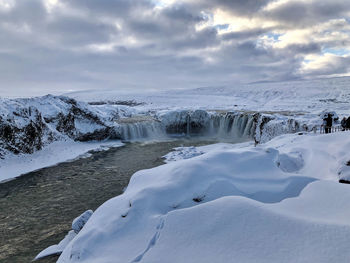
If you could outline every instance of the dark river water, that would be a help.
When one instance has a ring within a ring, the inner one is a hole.
[[[90,209],[94,210],[107,200],[122,193],[127,185],[132,174],[139,170],[155,167],[163,164],[162,156],[171,151],[173,147],[210,144],[214,142],[186,140],[174,140],[174,141],[150,143],[146,144],[138,143],[131,143],[119,148],[113,148],[107,151],[93,153],[91,157],[63,163],[26,174],[9,182],[0,184],[0,263],[31,262],[38,253],[50,245],[57,244],[67,233],[71,228],[72,220],[86,210]],[[56,262],[58,256],[50,257],[36,262]]]

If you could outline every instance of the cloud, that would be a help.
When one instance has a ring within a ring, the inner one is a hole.
[[[322,55],[315,55],[307,56],[305,61],[304,61],[300,70],[300,73],[308,77],[319,76],[336,76],[345,75],[350,72],[350,56],[348,55],[338,56],[331,53],[326,53]]]
[[[86,89],[104,87],[128,90],[181,88],[261,81],[270,81],[325,76],[346,75],[350,72],[348,53],[350,42],[350,7],[345,0],[276,0],[272,1],[240,0],[199,1],[193,0],[174,1],[170,0],[73,0],[0,0],[0,95],[35,95],[49,93],[61,93],[70,90]]]
[[[219,0],[215,1],[207,0],[198,1],[196,0],[192,0],[191,3],[199,9],[204,9],[211,10],[220,9],[225,10],[233,14],[239,15],[250,16],[250,17],[254,15],[270,2],[273,0]]]
[[[324,0],[320,1],[314,0],[277,0],[267,5],[265,9],[262,13],[266,18],[276,20],[283,23],[287,26],[294,27],[302,27],[306,26],[309,27],[316,24],[324,22],[331,19],[338,19],[336,18],[347,16],[350,11],[350,6],[348,2],[343,0]]]

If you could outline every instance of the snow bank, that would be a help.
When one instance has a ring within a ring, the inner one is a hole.
[[[187,147],[177,147],[163,157],[165,162],[168,163],[181,160],[188,159],[216,150],[214,151],[229,149],[233,148],[232,144],[226,143],[217,143],[215,144],[208,145],[197,147],[193,146]],[[234,145],[235,148],[241,147],[248,147],[246,146],[253,144],[250,142],[246,143],[242,143]]]
[[[60,255],[67,245],[73,240],[76,235],[77,234],[73,231],[75,230],[70,230],[63,240],[58,243],[60,244],[53,245],[45,249],[38,254],[34,259],[34,261],[37,260],[50,256],[55,255]]]
[[[234,145],[224,144],[213,145],[209,147],[187,148],[193,152],[202,152],[187,159],[187,153],[173,162],[152,169],[139,171],[133,175],[127,188],[123,194],[108,201],[98,208],[77,236],[67,245],[59,259],[58,263],[79,262],[92,262],[96,263],[119,262],[229,262],[233,261],[244,262],[348,262],[350,252],[347,247],[350,234],[350,224],[348,220],[350,213],[350,193],[348,185],[338,183],[338,170],[347,158],[347,154],[350,144],[349,132],[321,135],[284,135],[257,147],[247,143]]]
[[[63,162],[73,160],[77,158],[90,157],[89,151],[97,151],[106,150],[112,147],[119,147],[124,144],[119,141],[91,142],[75,142],[71,140],[66,140],[64,141],[58,141],[50,144],[42,149],[31,154],[8,154],[5,159],[0,159],[0,182],[8,180],[29,172],[45,167],[51,166]]]
[[[79,216],[73,220],[72,225],[72,230],[70,230],[63,240],[56,245],[53,245],[45,249],[38,254],[34,259],[34,261],[48,256],[55,255],[60,255],[65,248],[74,238],[80,231],[89,219],[93,213],[93,211],[92,210],[88,210],[84,212]]]

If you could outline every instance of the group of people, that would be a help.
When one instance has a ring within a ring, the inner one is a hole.
[[[324,123],[325,133],[331,133],[332,131],[333,121],[338,121],[338,118],[333,120],[333,115],[329,113],[323,120],[324,120]],[[345,116],[341,121],[341,127],[343,131],[350,129],[350,117],[346,118]]]

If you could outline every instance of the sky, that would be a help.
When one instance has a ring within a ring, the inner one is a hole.
[[[208,86],[236,85],[242,83],[350,76],[350,0],[187,0],[183,1],[165,0],[0,0],[0,96],[31,96],[51,93],[56,94],[82,90],[98,89],[114,89],[121,92],[194,88]]]

